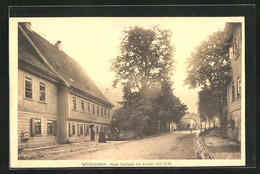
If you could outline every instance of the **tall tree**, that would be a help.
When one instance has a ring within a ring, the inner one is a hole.
[[[230,60],[228,54],[228,48],[224,46],[224,31],[218,31],[209,36],[208,40],[202,42],[200,46],[196,48],[196,49],[187,60],[188,65],[187,70],[188,75],[185,82],[191,88],[201,87],[202,91],[200,93],[199,104],[199,108],[205,111],[209,115],[211,110],[212,112],[217,111],[220,117],[221,126],[226,127],[226,117],[224,113],[224,109],[226,105],[226,94],[227,86],[230,80],[229,72],[231,68],[230,67]]]
[[[120,82],[124,85],[128,85],[131,90],[135,90],[139,91],[150,87],[158,85],[162,80],[169,79],[172,74],[173,70],[173,64],[174,48],[171,43],[171,39],[172,33],[167,30],[162,30],[157,26],[155,26],[151,29],[145,29],[141,27],[135,26],[136,27],[131,27],[123,31],[123,35],[122,40],[120,46],[120,52],[118,57],[113,61],[112,66],[113,70],[115,71],[116,75],[113,85],[116,86]]]
[[[174,47],[171,43],[171,39],[172,33],[167,30],[162,30],[157,26],[150,29],[146,29],[136,26],[135,27],[131,27],[123,31],[123,36],[120,45],[120,50],[119,55],[112,63],[112,67],[116,75],[113,83],[114,87],[119,83],[123,84],[124,89],[123,91],[124,95],[123,97],[122,106],[115,114],[117,125],[123,125],[122,129],[140,130],[139,128],[143,126],[143,122],[148,119],[156,121],[161,120],[167,121],[172,120],[179,120],[180,117],[184,115],[187,108],[179,99],[173,95],[173,91],[170,82],[170,78],[173,73],[174,53]]]

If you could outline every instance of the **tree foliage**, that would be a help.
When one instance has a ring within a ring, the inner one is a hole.
[[[155,86],[162,80],[169,79],[172,74],[173,68],[173,64],[174,48],[172,44],[170,39],[172,35],[171,31],[165,30],[161,30],[157,25],[151,29],[145,29],[141,27],[136,26],[130,28],[123,31],[123,35],[122,40],[120,46],[120,52],[118,57],[113,61],[112,66],[113,70],[115,71],[116,75],[113,85],[116,86],[120,82],[124,85],[128,85],[130,89],[139,90],[144,89],[148,87]]]
[[[202,42],[200,46],[196,48],[196,49],[187,60],[188,65],[187,70],[187,77],[185,83],[191,88],[195,88],[199,87],[202,89],[199,93],[199,111],[201,116],[203,117],[205,116],[209,118],[215,115],[219,115],[222,121],[222,125],[225,124],[224,121],[223,109],[225,108],[226,102],[226,94],[227,86],[231,78],[229,75],[230,67],[230,61],[228,53],[228,48],[224,46],[224,31],[218,31],[209,36],[208,40]]]
[[[112,63],[112,67],[116,74],[114,82],[114,87],[120,82],[123,87],[123,101],[119,104],[123,105],[114,114],[114,122],[120,129],[129,130],[137,129],[137,126],[147,120],[154,121],[164,120],[165,121],[178,121],[185,113],[188,107],[181,102],[180,99],[173,95],[172,85],[170,81],[170,78],[173,73],[174,53],[174,47],[171,43],[171,39],[172,33],[167,30],[161,30],[157,25],[151,29],[146,29],[137,26],[126,29],[123,33],[119,55]]]

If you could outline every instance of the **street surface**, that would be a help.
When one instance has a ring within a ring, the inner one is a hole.
[[[124,143],[115,145],[116,146],[109,147],[105,149],[89,153],[85,153],[70,155],[69,156],[69,152],[67,156],[60,158],[63,160],[86,160],[90,159],[97,160],[123,160],[130,159],[128,160],[141,159],[145,160],[148,159],[196,159],[194,144],[195,133],[183,132],[174,132],[176,133],[171,133],[149,138],[145,138],[141,140],[131,140]]]

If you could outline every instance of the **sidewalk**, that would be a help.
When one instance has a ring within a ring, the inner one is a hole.
[[[241,154],[240,149],[241,148],[240,144],[232,141],[228,139],[224,139],[220,137],[218,129],[213,129],[213,130],[206,134],[202,134],[200,137],[210,153],[213,155],[214,159],[239,159],[241,158]]]
[[[18,160],[54,160],[59,159],[68,155],[73,155],[90,152],[95,152],[95,151],[108,148],[118,144],[122,144],[126,142],[127,141],[107,141],[107,143],[99,143],[96,141],[85,141],[87,142],[83,142],[68,144],[64,144],[53,146],[38,148],[26,149],[18,152]]]

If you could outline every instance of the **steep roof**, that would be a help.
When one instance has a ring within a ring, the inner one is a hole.
[[[19,59],[23,60],[33,65],[38,67],[43,70],[48,70],[52,69],[52,74],[57,74],[65,83],[74,88],[84,92],[93,97],[103,101],[110,106],[114,106],[102,93],[91,79],[84,70],[81,65],[74,60],[64,52],[59,50],[55,46],[35,32],[31,30],[28,30],[24,23],[19,23],[19,25],[25,33],[22,35],[27,35],[32,42],[32,44],[29,43],[28,38],[20,36],[19,41],[21,48],[19,52],[18,50],[19,55]],[[47,63],[39,59],[40,56],[38,55],[32,45],[33,43],[42,55],[46,59]]]

